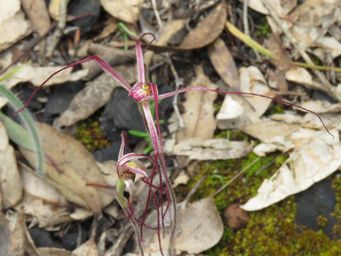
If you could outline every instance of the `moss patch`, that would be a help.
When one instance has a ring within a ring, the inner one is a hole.
[[[106,138],[105,134],[104,133],[101,129],[99,122],[97,120],[93,120],[89,119],[80,123],[77,127],[75,137],[90,151],[92,151],[103,148],[109,145],[110,145],[110,143]]]
[[[293,196],[279,203],[260,211],[249,213],[250,218],[246,227],[237,231],[233,231],[226,226],[223,237],[217,245],[203,254],[213,256],[220,255],[277,255],[322,255],[329,256],[338,255],[341,250],[341,242],[329,239],[322,231],[317,232],[299,227],[295,224],[295,217],[296,207]],[[189,186],[189,190],[204,174],[206,178],[198,190],[195,196],[197,199],[211,195],[227,182],[244,169],[243,175],[233,182],[223,191],[214,198],[219,211],[223,214],[223,210],[232,203],[237,202],[244,203],[247,199],[256,194],[258,188],[265,178],[269,178],[283,163],[288,157],[282,154],[271,154],[265,157],[259,157],[252,153],[243,160],[216,161],[202,164],[200,173],[193,178]],[[341,219],[341,181],[339,178],[334,184],[337,190],[338,204],[335,214]],[[338,232],[341,230],[339,225]]]

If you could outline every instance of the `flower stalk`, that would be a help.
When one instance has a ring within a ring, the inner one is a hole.
[[[170,213],[171,218],[170,237],[168,252],[169,256],[174,254],[174,241],[176,225],[176,200],[167,171],[167,167],[163,150],[163,143],[159,119],[159,110],[158,105],[160,100],[186,92],[199,91],[215,93],[222,95],[232,94],[243,96],[253,96],[266,98],[288,106],[295,107],[301,111],[309,112],[317,116],[328,133],[332,135],[319,115],[313,111],[287,101],[278,97],[272,97],[265,95],[247,92],[233,91],[227,91],[219,89],[210,89],[206,87],[198,86],[191,86],[177,90],[172,92],[159,95],[157,85],[146,81],[143,54],[141,42],[142,38],[146,35],[153,35],[149,33],[145,33],[136,41],[137,81],[132,87],[123,76],[107,63],[98,56],[91,56],[68,65],[52,74],[44,81],[40,87],[36,88],[24,106],[20,111],[27,107],[39,89],[51,78],[63,70],[67,69],[88,61],[96,61],[103,71],[108,73],[128,92],[130,97],[137,103],[147,131],[149,133],[153,148],[153,152],[151,156],[133,153],[124,154],[124,150],[127,143],[125,133],[122,133],[121,138],[122,142],[117,163],[117,170],[119,179],[116,185],[116,197],[126,216],[130,219],[136,234],[139,247],[143,256],[142,244],[143,236],[143,228],[153,228],[145,223],[148,212],[152,203],[154,203],[157,215],[157,225],[156,229],[159,241],[160,252],[163,256],[161,241],[161,229],[165,233],[166,229],[164,221],[167,213]],[[134,215],[133,199],[134,195],[134,183],[139,178],[149,188],[144,210],[140,219]],[[141,159],[149,161],[152,167],[149,172],[145,167]],[[154,120],[150,106],[149,101],[154,101],[155,119]],[[130,193],[127,199],[124,194],[125,190]]]

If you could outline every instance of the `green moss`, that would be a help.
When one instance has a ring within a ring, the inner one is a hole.
[[[263,18],[259,19],[260,21],[256,32],[255,33],[256,36],[259,37],[263,37],[267,38],[270,34],[271,33],[271,29],[265,17],[261,17]]]
[[[77,127],[75,137],[90,151],[92,151],[103,148],[111,144],[109,142],[106,138],[105,135],[101,129],[98,121],[89,119],[80,123]]]
[[[226,227],[222,238],[217,245],[204,253],[204,255],[214,256],[217,255],[238,255],[242,256],[273,255],[289,256],[296,255],[319,255],[330,256],[337,255],[341,250],[341,243],[331,240],[322,232],[317,232],[299,227],[295,223],[295,217],[296,207],[293,196],[288,199],[262,210],[249,213],[249,221],[246,227],[237,231],[233,231]],[[214,161],[201,165],[201,171],[190,183],[190,189],[204,174],[206,178],[195,195],[196,199],[211,195],[243,169],[247,168],[244,174],[232,183],[222,192],[215,196],[215,202],[219,211],[223,214],[223,210],[232,203],[237,202],[243,203],[253,195],[256,194],[258,188],[265,178],[269,178],[283,163],[288,157],[282,154],[271,154],[268,156],[260,158],[252,153],[242,160]],[[337,208],[334,215],[341,219],[341,178],[334,182],[334,186],[337,192]]]
[[[336,173],[334,176],[333,183],[333,187],[335,191],[336,199],[336,204],[334,212],[334,216],[337,220],[337,222],[335,226],[334,224],[333,231],[334,235],[337,237],[341,238],[341,178],[340,174]]]

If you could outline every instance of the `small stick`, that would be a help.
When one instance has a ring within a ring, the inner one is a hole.
[[[59,12],[59,19],[57,27],[53,35],[52,36],[52,40],[50,45],[48,46],[46,56],[48,57],[46,58],[51,58],[54,50],[59,42],[63,34],[64,29],[66,25],[67,15],[67,7],[69,0],[62,0],[60,1]]]

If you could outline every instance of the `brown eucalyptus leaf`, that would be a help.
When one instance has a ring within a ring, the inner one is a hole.
[[[216,128],[216,121],[214,115],[214,108],[213,104],[215,99],[216,99],[217,95],[213,93],[201,92],[191,92],[186,95],[186,99],[183,105],[184,105],[185,112],[182,116],[184,123],[185,127],[178,132],[177,137],[177,141],[180,141],[186,138],[194,138],[209,139],[213,137],[214,132]],[[210,89],[214,89],[217,87],[209,79],[204,73],[201,66],[197,66],[195,69],[196,75],[196,79],[190,84],[193,86],[205,86]]]
[[[227,85],[236,90],[240,90],[240,84],[238,70],[231,54],[229,50],[222,39],[218,38],[209,46],[208,51],[209,57],[215,69],[220,76]]]
[[[87,86],[76,95],[72,100],[67,109],[63,112],[61,116],[55,120],[53,125],[58,128],[65,126],[69,126],[74,124],[79,121],[85,119],[91,115],[101,107],[105,105],[111,98],[112,93],[114,89],[120,86],[111,76],[106,73],[104,73],[94,80],[89,82],[87,82]],[[130,67],[121,66],[118,69],[121,74],[129,81],[133,80],[135,74],[135,70]]]
[[[21,2],[24,10],[26,14],[30,20],[34,31],[38,32],[40,36],[44,35],[49,29],[51,25],[51,24],[46,4],[44,0],[22,0]]]
[[[201,48],[211,43],[220,35],[224,28],[225,23],[227,14],[226,7],[223,2],[214,8],[209,15],[199,22],[195,28],[191,31],[189,33],[182,43],[176,48],[184,50],[188,50]]]
[[[46,170],[45,179],[53,186],[69,201],[81,206],[94,212],[99,212],[102,208],[110,203],[114,199],[113,191],[109,190],[103,190],[87,185],[87,183],[106,184],[104,179],[92,155],[86,150],[82,144],[68,135],[62,133],[47,124],[38,123],[40,137],[43,145],[45,156],[45,163],[44,170]],[[20,150],[28,161],[33,165],[35,162],[35,154],[22,148]]]
[[[93,239],[90,239],[90,240],[84,243],[79,247],[74,250],[73,253],[74,254],[78,256],[82,256],[86,255],[91,256],[97,256],[99,255],[96,244]]]
[[[38,248],[38,251],[41,256],[77,256],[77,255],[69,251],[63,249],[50,247],[40,247],[42,248]]]
[[[0,183],[0,194],[2,194],[2,203],[5,208],[12,207],[19,202],[22,196],[22,186],[18,170],[15,156],[14,151],[12,147],[9,143],[9,140],[4,126],[0,121]],[[0,206],[1,209],[1,203]]]
[[[164,47],[171,38],[183,28],[185,24],[185,20],[181,19],[175,19],[170,21],[169,21],[162,29],[159,36],[157,37],[156,41],[153,45],[153,46],[160,47]],[[154,52],[152,51],[147,51],[145,54],[144,58],[145,62],[145,66],[147,67],[149,66],[153,56],[154,56]]]
[[[140,9],[142,4],[144,0],[100,0],[101,4],[106,11],[111,15],[116,18],[120,20],[122,20],[128,23],[133,23],[137,21],[140,13]]]

